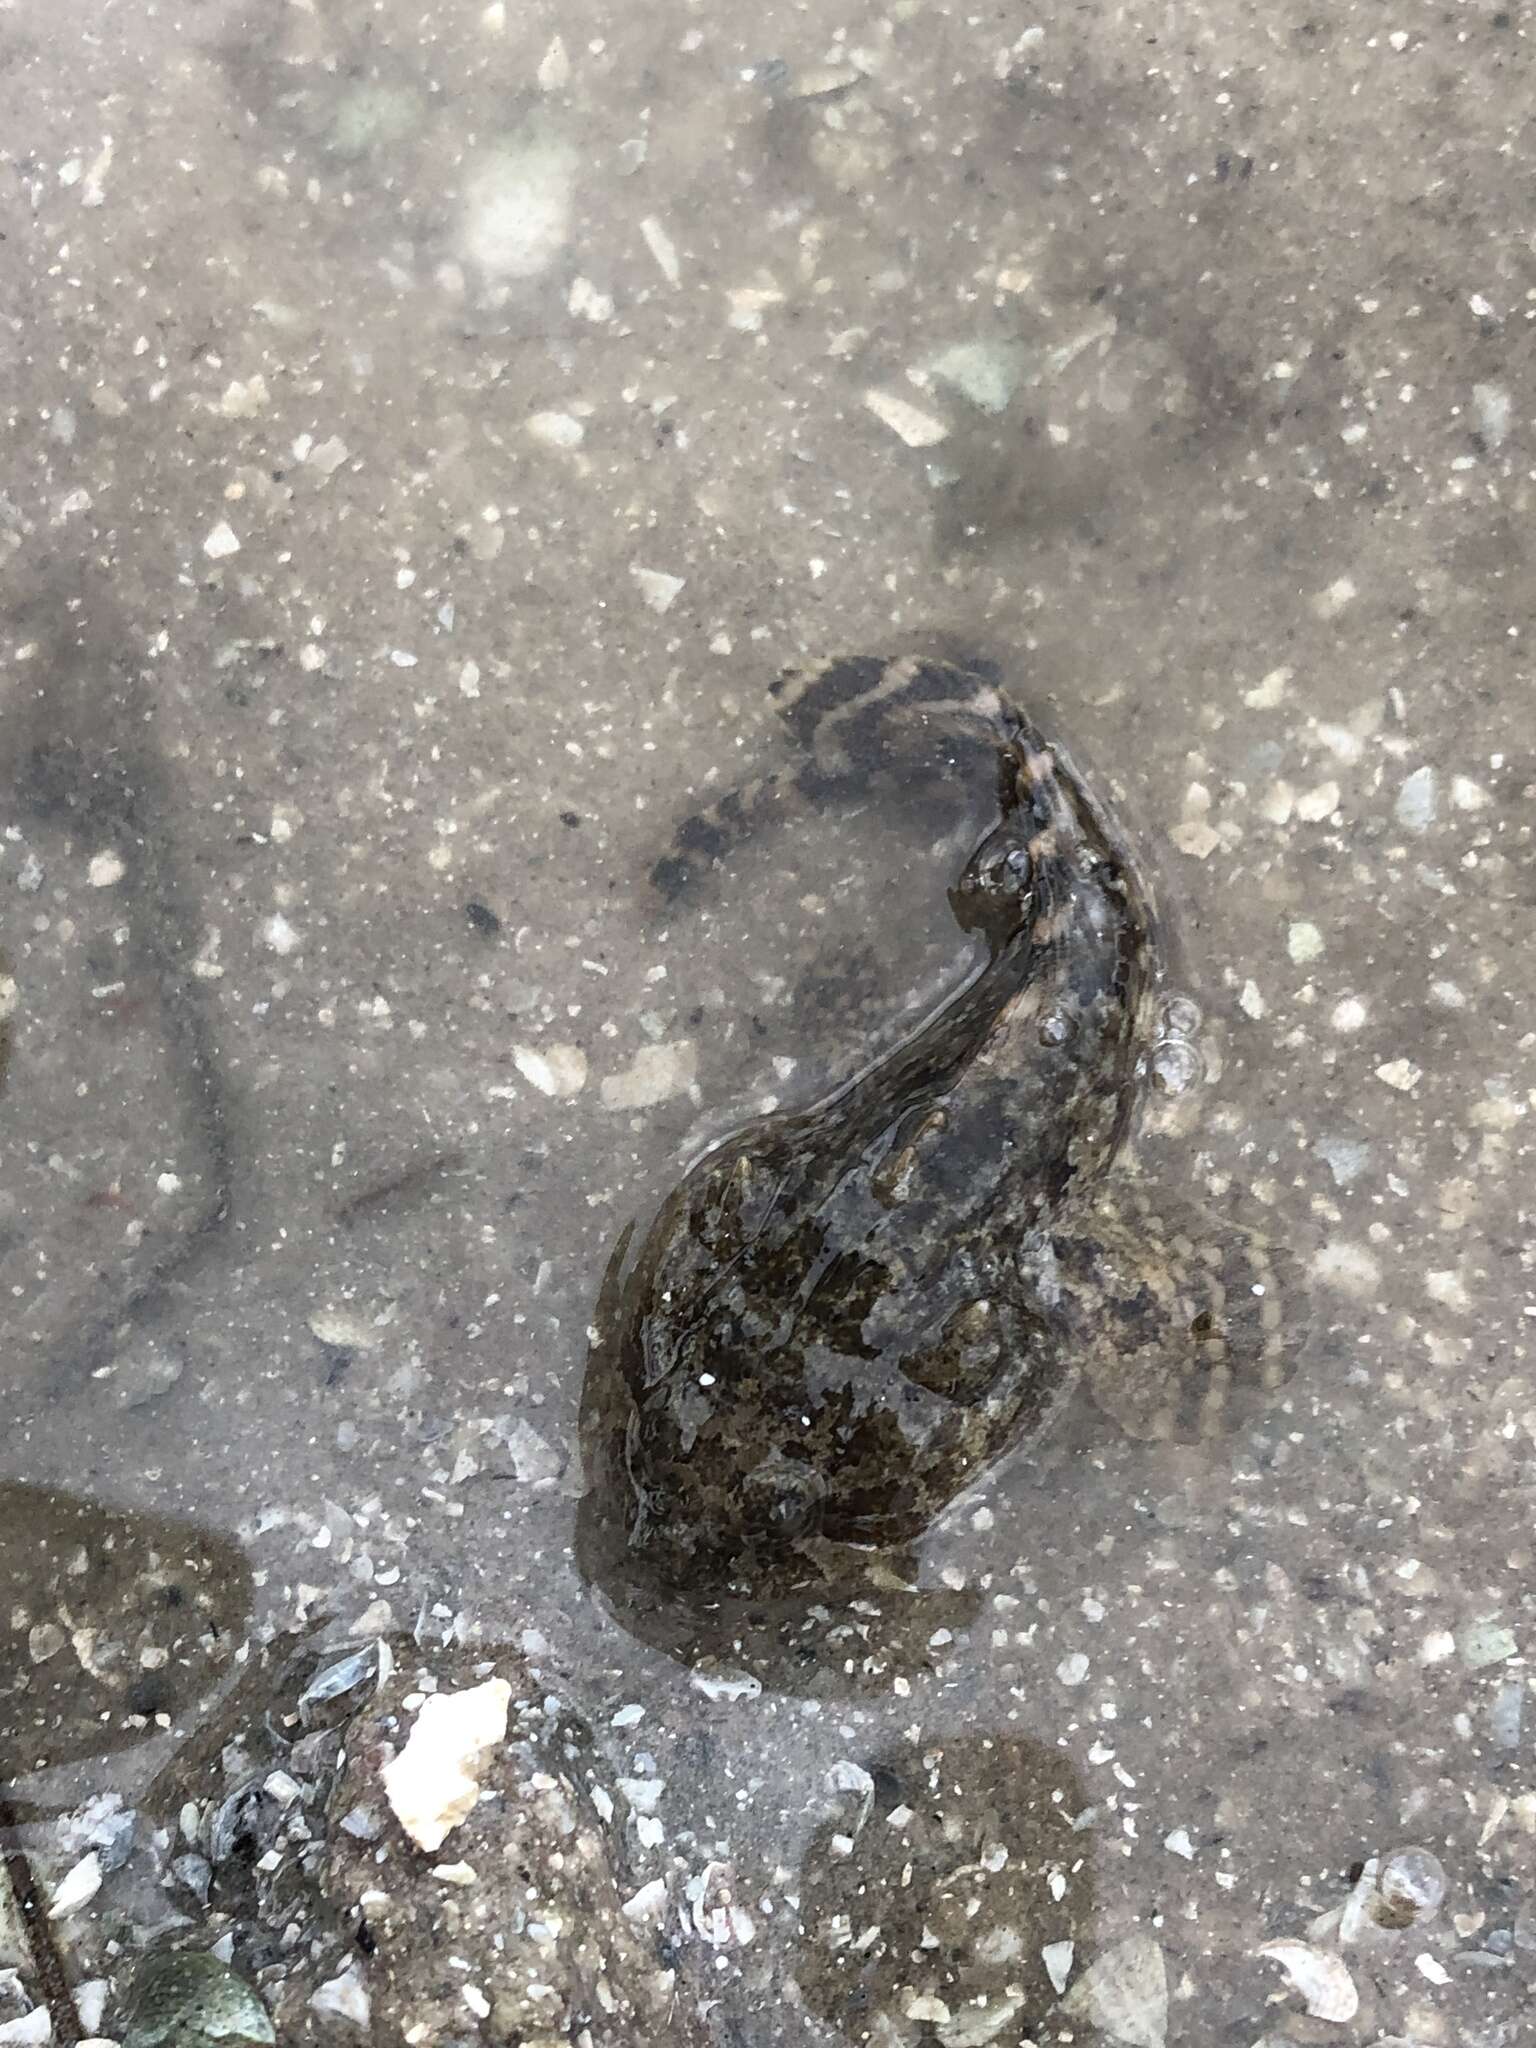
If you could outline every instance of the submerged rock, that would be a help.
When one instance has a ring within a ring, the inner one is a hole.
[[[1168,1991],[1165,1959],[1160,1945],[1150,1937],[1137,1934],[1097,1958],[1063,2000],[1063,2012],[1091,2023],[1110,2041],[1128,2048],[1165,2048],[1168,2014]]]
[[[253,1986],[213,1954],[191,1950],[162,1952],[149,1956],[136,1967],[124,2006],[121,2048],[239,2048],[239,2044],[274,2044],[276,2037],[270,2016]]]
[[[319,1886],[330,1909],[364,1946],[368,1960],[356,1964],[359,1993],[369,1997],[375,2026],[401,2027],[411,2039],[590,2040],[593,2048],[621,2048],[652,2040],[683,2048],[702,2043],[665,1944],[665,1926],[677,1926],[685,1904],[663,1881],[656,1915],[627,1912],[642,1884],[631,1864],[632,1807],[621,1786],[608,1780],[590,1730],[503,1646],[495,1662],[514,1682],[492,1681],[503,1696],[504,1737],[480,1752],[479,1797],[454,1830],[451,1869],[435,1864],[390,1820],[376,1839],[361,1837],[340,1823],[353,1810],[377,1801],[380,1778],[412,1728],[404,1700],[434,1676],[441,1687],[476,1674],[467,1654],[439,1656],[428,1673],[402,1654],[402,1667],[347,1731],[346,1763],[326,1810],[327,1858]],[[456,1958],[452,1974],[441,1968],[445,1953]]]

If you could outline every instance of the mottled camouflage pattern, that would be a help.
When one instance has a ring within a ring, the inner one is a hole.
[[[1161,952],[1150,892],[1111,822],[1066,761],[985,674],[935,662],[858,660],[798,672],[779,686],[781,704],[829,778],[852,768],[872,719],[897,730],[899,744],[981,735],[997,769],[998,814],[950,891],[956,918],[986,941],[982,964],[901,1047],[812,1108],[759,1120],[708,1152],[663,1205],[621,1278],[607,1374],[619,1402],[629,1544],[676,1578],[752,1565],[819,1543],[905,1544],[1083,1376],[1102,1409],[1135,1435],[1197,1437],[1227,1425],[1233,1390],[1269,1390],[1286,1372],[1274,1251],[1110,1169],[1131,1134],[1158,1029]]]

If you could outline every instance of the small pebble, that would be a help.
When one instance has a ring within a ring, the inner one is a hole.
[[[526,431],[536,440],[547,446],[568,451],[580,446],[585,436],[585,429],[581,421],[569,413],[554,411],[542,411],[531,414],[525,423]]]
[[[352,1963],[343,1972],[318,1986],[309,1999],[310,2008],[318,2014],[332,2016],[348,2022],[366,2036],[371,2026],[371,1999],[357,1965]]]
[[[1406,779],[1400,790],[1394,807],[1397,820],[1407,830],[1417,833],[1425,832],[1435,821],[1438,810],[1438,779],[1433,766],[1423,766]]]
[[[630,572],[646,605],[659,614],[666,614],[685,585],[685,578],[662,572],[632,565]]]
[[[1305,822],[1321,822],[1331,816],[1338,808],[1340,796],[1339,784],[1335,781],[1327,781],[1297,798],[1295,805],[1296,815]]]
[[[1357,595],[1357,587],[1349,576],[1341,576],[1335,580],[1313,599],[1312,608],[1317,617],[1326,622],[1338,617]]]
[[[1422,1078],[1422,1070],[1406,1059],[1400,1058],[1378,1066],[1375,1070],[1376,1077],[1388,1086],[1399,1092],[1410,1092]]]
[[[220,521],[208,534],[203,543],[204,552],[211,560],[223,559],[239,551],[241,544],[239,539],[227,522]]]
[[[1458,1632],[1457,1641],[1462,1660],[1469,1668],[1478,1669],[1509,1660],[1518,1654],[1517,1640],[1509,1628],[1491,1619],[1481,1619]]]
[[[1362,1298],[1376,1295],[1381,1283],[1381,1269],[1375,1257],[1364,1247],[1350,1242],[1334,1240],[1324,1245],[1313,1257],[1310,1268],[1313,1277],[1321,1283],[1343,1293]]]

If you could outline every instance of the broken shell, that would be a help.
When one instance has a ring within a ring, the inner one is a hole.
[[[102,1883],[102,1867],[99,1855],[93,1850],[80,1859],[64,1876],[55,1890],[50,1907],[49,1918],[55,1920],[65,1918],[82,1908],[94,1898]]]
[[[730,1864],[712,1860],[686,1883],[684,1894],[687,1903],[684,1930],[695,1934],[714,1948],[745,1947],[755,1938],[756,1928],[751,1913],[737,1901],[735,1874]]]
[[[332,1710],[343,1701],[343,1714],[351,1711],[362,1702],[348,1697],[369,1685],[375,1692],[386,1682],[393,1668],[393,1655],[383,1638],[375,1638],[329,1663],[315,1673],[300,1695],[298,1705],[299,1717],[307,1729],[332,1725],[341,1716]]]
[[[480,1777],[492,1751],[505,1739],[511,1688],[506,1680],[493,1677],[472,1688],[427,1696],[402,1750],[381,1772],[385,1793],[400,1824],[420,1848],[432,1853],[469,1814],[479,1798]]]
[[[1041,1954],[1047,1973],[1058,1996],[1065,1991],[1074,1961],[1075,1945],[1070,1939],[1044,1945]]]
[[[827,1782],[831,1791],[857,1800],[857,1809],[852,1821],[852,1835],[857,1836],[868,1821],[874,1802],[875,1789],[873,1777],[865,1768],[850,1759],[841,1759],[830,1767],[827,1773]]]
[[[694,1670],[691,1681],[693,1687],[715,1703],[727,1703],[756,1698],[763,1692],[762,1680],[752,1674],[731,1669],[707,1659]]]
[[[318,1986],[312,1993],[309,2000],[310,2008],[321,2015],[329,2015],[350,2023],[366,2034],[371,2025],[371,2002],[369,1994],[355,1961],[338,1975]]]
[[[1284,1939],[1264,1944],[1256,1953],[1279,1964],[1293,1987],[1305,2000],[1308,2015],[1337,2024],[1353,2019],[1359,2008],[1359,1995],[1349,1971],[1340,1958],[1300,1941]]]
[[[204,1842],[209,1860],[215,1868],[224,1865],[235,1855],[238,1846],[242,1841],[256,1844],[256,1855],[265,1847],[264,1833],[269,1833],[275,1816],[269,1803],[264,1802],[259,1781],[253,1775],[208,1812]]]

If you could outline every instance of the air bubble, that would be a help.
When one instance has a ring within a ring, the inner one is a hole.
[[[1374,1916],[1382,1926],[1400,1929],[1418,1925],[1434,1917],[1443,1902],[1448,1884],[1443,1866],[1431,1852],[1419,1847],[1406,1847],[1394,1851],[1383,1860],[1377,1879],[1378,1898]]]
[[[1202,1021],[1202,1012],[1192,998],[1180,993],[1165,997],[1162,1007],[1162,1031],[1165,1036],[1177,1039],[1192,1039],[1199,1031]]]
[[[1153,1086],[1160,1092],[1172,1095],[1178,1095],[1199,1084],[1204,1078],[1205,1071],[1204,1062],[1198,1050],[1184,1038],[1170,1038],[1157,1045],[1151,1057],[1150,1069]]]

